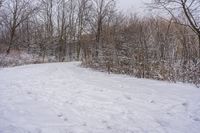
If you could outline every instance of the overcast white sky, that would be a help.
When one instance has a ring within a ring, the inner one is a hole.
[[[145,9],[147,13],[146,5],[143,3],[147,3],[151,1],[152,0],[117,0],[117,4],[118,8],[124,10],[126,13],[126,11],[131,12],[145,13],[144,12]]]

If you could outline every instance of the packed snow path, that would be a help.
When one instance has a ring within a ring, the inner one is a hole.
[[[55,64],[49,64],[31,65],[12,68],[0,69],[0,133],[200,133],[200,89],[194,87],[186,84],[171,84],[166,82],[162,82],[142,79],[138,79],[126,76],[102,73],[93,71],[89,69],[79,67],[79,63],[59,63]]]

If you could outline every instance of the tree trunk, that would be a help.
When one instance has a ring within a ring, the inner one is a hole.
[[[13,41],[15,33],[15,29],[13,27],[10,35],[10,39],[9,46],[6,52],[7,54],[7,56],[10,52],[11,48],[13,44]]]
[[[198,36],[198,56],[200,59],[200,33]]]
[[[7,55],[10,54],[10,51],[13,44],[13,37],[11,37],[11,39],[9,43],[9,46],[6,52]]]
[[[77,46],[77,59],[79,62],[80,57],[81,47],[81,41],[79,39]]]

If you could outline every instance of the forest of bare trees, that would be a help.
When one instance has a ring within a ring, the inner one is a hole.
[[[47,62],[54,61],[82,61],[83,65],[94,68],[114,73],[126,74],[142,78],[146,78],[173,81],[173,82],[180,81],[200,85],[200,4],[199,0],[155,0],[147,6],[155,11],[163,12],[166,16],[162,15],[143,17],[139,15],[135,14],[126,15],[117,9],[115,0],[26,0],[0,0],[0,52],[6,56],[13,53],[18,53],[25,52],[29,54],[36,55],[42,60],[37,62],[44,62],[49,56],[54,58],[51,60],[47,60]],[[0,65],[6,65],[2,61]]]

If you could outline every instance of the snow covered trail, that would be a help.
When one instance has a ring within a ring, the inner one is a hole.
[[[200,133],[200,89],[186,84],[172,84],[165,82],[133,78],[128,76],[102,73],[93,71],[89,69],[79,67],[80,63],[75,62],[71,63],[64,63],[46,64],[32,65],[2,69],[0,71],[0,133]]]

